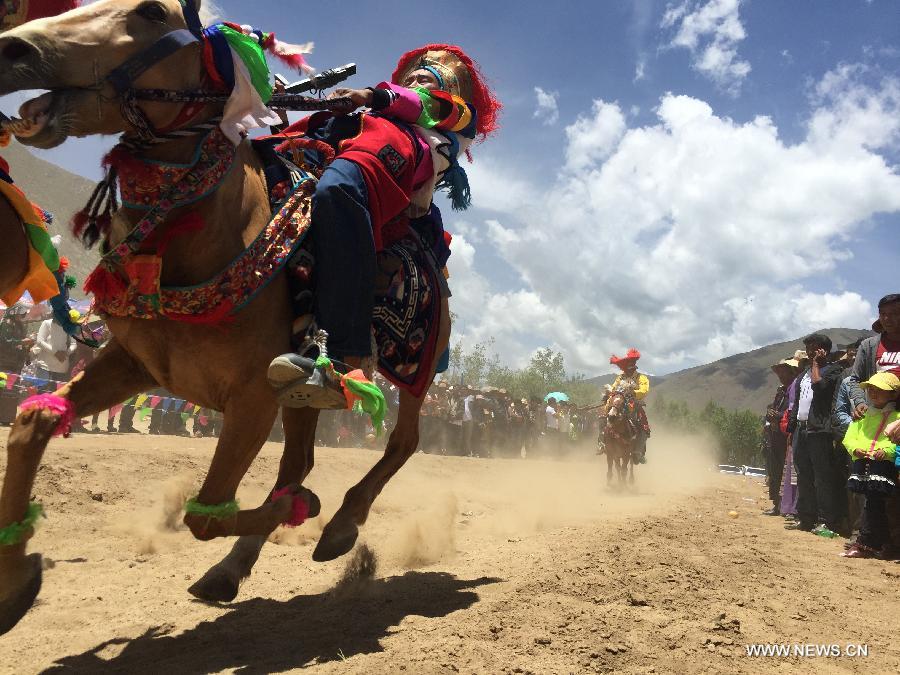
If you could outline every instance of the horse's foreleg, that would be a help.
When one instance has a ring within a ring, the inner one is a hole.
[[[59,422],[59,416],[46,409],[31,409],[18,416],[8,438],[7,447],[8,460],[0,501],[0,529],[7,528],[23,521],[29,509],[29,500],[43,453]],[[113,340],[101,350],[98,356],[86,369],[84,373],[56,392],[57,397],[68,399],[73,405],[76,418],[104,410],[155,384],[153,380],[133,358]],[[26,545],[25,540],[33,534],[30,528],[22,534],[21,541],[6,545],[0,545],[0,635],[12,628],[30,607],[40,588],[41,578],[41,559],[39,554],[25,555]]]
[[[24,228],[18,214],[9,202],[0,194],[0,237],[3,241],[2,253],[0,251],[0,298],[4,297],[19,285],[23,280],[28,271],[29,263],[29,247]]]
[[[611,484],[613,477],[613,470],[615,459],[614,450],[615,450],[614,446],[610,443],[608,443],[606,452],[607,456],[607,484]]]
[[[239,538],[225,558],[210,568],[202,578],[189,588],[190,593],[203,600],[219,602],[231,602],[236,596],[240,585],[251,573],[267,537],[262,535],[246,535]],[[311,408],[284,408],[282,412],[283,427],[285,434],[285,446],[274,490],[293,484],[301,484],[312,470],[314,461],[314,442],[319,411]],[[310,511],[310,517],[318,516],[318,508]]]
[[[226,402],[223,425],[212,463],[195,501],[201,505],[211,507],[226,504],[234,500],[238,486],[267,438],[277,415],[277,406],[264,381],[258,389],[250,388]],[[239,510],[232,515],[215,516],[189,511],[184,517],[184,522],[198,540],[206,540],[226,536],[261,535],[265,538],[282,522],[288,518],[292,508],[293,497],[286,495],[254,509]]]

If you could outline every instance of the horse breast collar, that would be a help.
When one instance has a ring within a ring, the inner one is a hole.
[[[96,296],[95,305],[99,312],[114,316],[147,319],[164,318],[191,323],[217,324],[225,321],[262,291],[283,267],[305,238],[311,224],[312,198],[315,182],[308,173],[277,211],[271,220],[252,243],[213,278],[193,287],[161,286],[162,258],[158,255],[134,255],[121,267],[127,278],[127,285],[122,284],[117,292]]]
[[[303,174],[268,224],[251,244],[213,278],[196,286],[166,287],[161,285],[162,255],[170,238],[203,221],[191,213],[173,223],[167,223],[171,212],[209,196],[218,188],[234,164],[236,149],[220,130],[215,129],[203,139],[191,165],[170,164],[127,157],[121,163],[122,199],[126,206],[146,211],[122,242],[111,248],[105,243],[102,261],[85,283],[85,290],[94,294],[96,310],[111,316],[151,319],[165,318],[194,323],[220,323],[241,308],[270,282],[303,240],[311,223],[311,198],[315,183],[309,174]]]
[[[200,144],[192,162],[187,165],[173,164],[122,156],[112,157],[110,162],[119,159],[121,192],[123,203],[128,207],[148,211],[123,240],[112,249],[104,242],[101,265],[111,270],[120,265],[129,257],[138,253],[173,210],[193,203],[212,193],[218,188],[233,165],[236,154],[235,148],[218,129],[208,133]]]

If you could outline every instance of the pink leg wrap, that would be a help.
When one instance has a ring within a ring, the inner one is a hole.
[[[22,411],[37,409],[47,410],[54,414],[59,416],[59,421],[53,433],[53,436],[60,436],[69,437],[72,423],[75,418],[75,406],[73,402],[67,399],[57,396],[54,394],[45,393],[29,397],[19,406]]]
[[[292,494],[290,486],[289,486],[272,493],[271,502],[283,496],[288,495],[293,497],[292,510],[290,516],[281,524],[287,527],[295,527],[301,525],[307,518],[309,514],[309,505],[300,495]]]

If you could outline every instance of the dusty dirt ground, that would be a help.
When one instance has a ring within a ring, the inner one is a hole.
[[[311,552],[324,520],[276,533],[234,604],[217,606],[196,601],[185,591],[230,545],[228,541],[195,542],[179,523],[178,509],[202,476],[214,446],[212,440],[120,435],[80,436],[52,441],[35,489],[49,516],[31,543],[49,561],[37,605],[13,631],[0,639],[0,672],[56,672],[281,672],[309,668],[326,673],[574,673],[589,672],[674,673],[845,672],[900,672],[900,644],[897,639],[900,565],[881,561],[850,561],[840,558],[841,541],[784,531],[782,519],[762,516],[764,489],[761,481],[713,473],[697,441],[653,437],[649,464],[638,468],[637,490],[622,494],[605,488],[605,463],[473,459],[417,454],[377,501],[362,539],[379,561],[373,579],[353,581],[345,572],[350,557],[327,564],[312,563]],[[344,490],[377,459],[375,451],[324,448],[308,483],[322,497],[324,516],[334,511]],[[756,643],[868,645],[868,658],[750,658],[744,646]],[[269,443],[254,464],[239,497],[249,506],[262,498],[274,476],[280,448]]]

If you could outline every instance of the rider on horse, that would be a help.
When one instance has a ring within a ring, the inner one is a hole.
[[[623,358],[613,355],[610,359],[610,363],[617,366],[622,372],[618,375],[609,389],[609,393],[620,392],[634,400],[634,415],[632,421],[635,427],[635,463],[645,463],[646,442],[651,433],[643,402],[650,390],[649,377],[637,371],[637,362],[641,357],[640,352],[632,347]],[[601,418],[600,431],[600,441],[601,445],[605,424],[605,418]]]
[[[449,236],[445,234],[439,210],[432,202],[435,189],[447,188],[454,209],[461,210],[470,206],[469,184],[459,161],[476,138],[484,138],[496,130],[500,104],[484,83],[477,65],[457,45],[431,44],[403,54],[390,81],[363,90],[339,89],[333,93],[369,110],[348,115],[315,114],[288,128],[281,134],[302,149],[302,168],[324,167],[315,191],[312,215],[316,287],[313,311],[315,329],[327,332],[327,354],[349,369],[372,365],[372,321],[378,254],[413,232],[422,241],[438,271],[443,268],[449,256]],[[269,381],[278,388],[281,404],[327,407],[329,380],[310,373],[310,361],[299,354],[286,354],[274,359],[269,369]],[[441,275],[442,297],[450,295]]]

